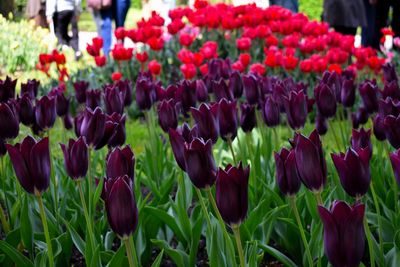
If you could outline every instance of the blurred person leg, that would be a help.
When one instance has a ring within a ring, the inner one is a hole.
[[[70,45],[71,38],[68,33],[68,28],[71,22],[74,15],[74,11],[70,10],[67,10],[65,11],[56,12],[56,17],[54,21],[56,21],[55,26],[54,24],[55,28],[56,35],[60,44],[63,45]]]
[[[79,15],[74,12],[74,14],[72,18],[71,23],[72,37],[70,41],[70,46],[74,49],[75,53],[75,59],[78,60],[81,56],[82,55],[79,48],[79,30],[78,25]]]
[[[376,17],[375,10],[375,5],[371,5],[370,0],[364,0],[364,4],[366,13],[367,25],[363,27],[362,28],[362,45],[366,47],[371,46],[372,46],[373,42],[373,37],[375,30],[375,21]]]
[[[100,11],[101,15],[101,36],[103,39],[103,51],[106,56],[109,56],[109,52],[111,47],[112,41],[112,24],[113,10],[112,8],[108,8]]]
[[[298,0],[271,0],[269,1],[270,5],[276,5],[281,6],[290,10],[293,12],[297,13],[298,11]]]
[[[91,9],[90,11],[93,17],[95,23],[98,36],[101,36],[101,29],[102,21],[101,14],[99,10]]]
[[[130,5],[130,0],[116,0],[115,3],[115,18],[116,28],[120,27],[124,27],[124,25],[126,18]]]
[[[355,35],[357,31],[357,28],[355,27],[338,26],[337,26],[333,26],[333,27],[337,33],[338,32],[341,33],[345,35]]]

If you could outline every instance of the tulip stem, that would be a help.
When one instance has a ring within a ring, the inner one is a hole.
[[[333,135],[338,151],[342,150],[341,149],[341,147],[339,143],[338,137],[336,133],[335,129],[331,121],[331,120],[328,119],[327,121],[328,121],[329,128],[331,131]]]
[[[136,253],[134,246],[131,241],[130,239],[132,238],[128,237],[124,237],[123,240],[125,245],[126,251],[127,256],[129,264],[130,267],[137,267],[138,265],[138,263]]]
[[[370,265],[371,267],[375,267],[374,252],[373,248],[372,237],[370,229],[365,215],[364,220],[364,226],[366,234],[367,241],[369,250],[370,258]]]
[[[81,180],[77,180],[78,186],[78,188],[82,204],[87,225],[87,229],[89,237],[90,242],[93,250],[95,249],[95,244],[94,240],[93,231],[90,218],[89,215],[85,199],[83,191],[82,186]]]
[[[301,237],[302,240],[306,251],[306,254],[308,258],[309,266],[313,267],[313,260],[308,243],[308,242],[305,235],[304,229],[302,223],[296,203],[296,197],[297,196],[293,195],[289,197],[291,206],[297,222]]]
[[[8,234],[10,230],[10,227],[6,217],[1,202],[0,203],[0,218],[4,232],[6,233],[4,234]]]
[[[88,212],[89,218],[91,218],[92,210],[92,202],[91,198],[92,192],[92,187],[91,183],[92,179],[92,164],[91,155],[92,149],[90,146],[88,149],[88,157],[89,161],[88,172],[88,177],[87,181],[88,187]]]
[[[48,227],[47,220],[43,203],[42,196],[40,193],[36,193],[37,198],[40,210],[40,214],[43,226],[45,238],[46,240],[48,253],[49,265],[50,267],[54,267],[54,258],[53,254],[52,245],[51,241]]]
[[[251,162],[253,159],[253,153],[252,138],[251,133],[246,133],[246,142],[248,150],[249,155]]]
[[[318,191],[314,192],[315,197],[317,201],[317,204],[322,206],[323,205],[323,201],[321,195],[321,191]]]
[[[228,145],[232,155],[233,159],[235,165],[237,165],[237,162],[234,150],[232,145],[232,141],[231,137],[228,137],[227,140]]]
[[[197,194],[199,201],[205,217],[206,217],[206,220],[209,228],[211,231],[211,222],[207,209],[205,205],[204,200],[201,193],[200,188],[199,190],[196,186],[195,189],[195,190]]]
[[[246,266],[244,254],[241,241],[240,230],[240,225],[238,224],[234,224],[236,225],[232,225],[232,229],[235,237],[238,253],[241,267],[245,267]]]

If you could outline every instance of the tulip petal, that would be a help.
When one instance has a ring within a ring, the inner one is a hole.
[[[30,155],[30,159],[29,163],[32,176],[35,188],[40,192],[44,191],[48,188],[50,181],[50,160],[49,143],[49,139],[46,137],[37,143],[32,149]]]
[[[7,144],[6,143],[6,147],[15,171],[17,177],[22,187],[29,193],[33,194],[34,192],[34,185],[31,177],[29,171],[29,167],[18,147],[19,146],[14,146]]]

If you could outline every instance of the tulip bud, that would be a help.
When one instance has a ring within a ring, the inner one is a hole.
[[[101,109],[101,108],[97,107],[94,111],[88,108],[85,110],[80,128],[80,134],[86,138],[86,141],[89,146],[95,147],[101,142],[105,132],[105,125],[106,119],[105,115]]]
[[[202,139],[196,138],[190,143],[184,146],[184,152],[185,168],[188,175],[194,185],[198,188],[203,188],[212,186],[215,182],[217,169],[216,167],[214,158],[212,154],[212,143],[210,139],[205,143]]]
[[[18,101],[19,109],[19,116],[21,123],[25,125],[26,126],[31,126],[34,124],[35,120],[35,114],[34,107],[30,98],[28,94],[23,94],[22,97],[17,100]]]
[[[399,99],[400,97],[400,89],[398,83],[398,81],[393,81],[389,82],[386,82],[382,91],[381,92],[382,98],[384,99],[388,97],[391,97],[395,99]]]
[[[135,230],[137,226],[138,222],[138,212],[134,195],[131,184],[131,181],[127,175],[113,179],[109,179],[105,180],[104,184],[105,192],[105,204],[107,215],[108,221],[113,231],[121,238],[125,238],[131,235]]]
[[[20,94],[21,96],[25,94],[31,99],[35,99],[38,93],[38,91],[40,83],[38,80],[34,79],[30,80],[26,80],[28,81],[25,83],[21,83],[21,92]]]
[[[106,175],[108,179],[115,179],[122,176],[127,175],[133,183],[134,179],[135,157],[130,147],[131,146],[126,146],[122,149],[117,147],[112,150],[108,154],[106,158]]]
[[[257,123],[256,121],[255,106],[247,104],[248,103],[244,103],[240,105],[241,109],[241,114],[240,121],[240,125],[243,131],[247,133],[251,132],[256,125]]]
[[[105,88],[105,93],[104,100],[107,112],[107,114],[111,114],[115,112],[121,114],[123,113],[124,109],[125,96],[125,92],[124,91],[120,91],[118,87],[114,86],[109,86]]]
[[[206,86],[203,80],[197,80],[196,83],[196,97],[199,102],[206,102],[208,99],[208,91]]]
[[[315,119],[315,127],[319,135],[324,135],[326,134],[328,130],[327,119],[324,117],[318,114],[317,115]]]
[[[384,117],[380,115],[382,114],[377,114],[374,119],[373,122],[373,131],[374,135],[377,140],[382,141],[386,140],[385,128],[384,123]]]
[[[46,137],[38,142],[30,136],[27,136],[22,142],[13,146],[8,144],[6,146],[8,152],[16,175],[21,185],[28,193],[35,194],[39,194],[47,190],[49,186],[51,167],[50,162],[49,139]]]
[[[158,114],[158,118],[159,124],[163,130],[164,132],[168,132],[169,128],[176,129],[178,124],[178,121],[177,114],[173,98],[169,100],[164,100],[158,104],[158,110],[157,108]]]
[[[382,64],[383,75],[385,82],[388,83],[394,81],[398,82],[398,78],[396,73],[396,69],[394,65],[391,63],[389,62],[383,65]]]
[[[79,104],[80,103],[85,103],[86,101],[86,91],[87,91],[89,87],[89,83],[85,81],[78,81],[73,84],[73,86],[75,90],[75,96]]]
[[[355,91],[354,80],[352,79],[350,80],[344,80],[342,85],[341,96],[341,103],[342,103],[344,107],[351,107],[354,105],[355,99]]]
[[[17,137],[19,132],[19,118],[14,102],[10,102],[8,103],[0,103],[0,139],[2,140],[13,139]]]
[[[186,114],[190,109],[191,107],[195,107],[196,105],[197,100],[196,95],[196,81],[183,80],[179,85],[176,92],[176,100],[181,102],[183,110]]]
[[[366,131],[362,128],[359,130],[353,129],[352,132],[351,142],[351,146],[355,151],[359,151],[361,149],[366,149],[368,152],[370,159],[372,155],[371,130],[370,129]]]
[[[335,115],[336,111],[336,101],[335,92],[327,85],[323,83],[321,83],[314,89],[314,94],[318,110],[320,114],[327,118],[333,117]]]
[[[385,135],[391,145],[396,149],[400,148],[400,114],[397,118],[392,115],[390,115],[385,117],[384,122]]]
[[[259,88],[257,78],[252,74],[247,74],[249,75],[245,75],[241,78],[243,79],[244,91],[246,99],[248,103],[253,105],[258,103],[259,99],[259,93],[260,95]]]
[[[289,150],[284,148],[278,153],[274,153],[275,160],[276,166],[276,176],[278,185],[281,192],[286,195],[295,195],[299,191],[301,184],[300,178],[297,170],[295,157],[295,153],[293,149]]]
[[[397,182],[400,187],[400,150],[396,150],[395,152],[392,152],[389,154],[393,171]]]
[[[237,114],[237,110],[236,101],[230,102],[232,101],[228,101],[225,99],[221,99],[219,102],[219,108],[218,117],[220,133],[221,137],[225,140],[230,139],[231,141],[234,140],[237,134],[238,123]]]
[[[125,143],[126,139],[126,130],[125,128],[126,118],[125,114],[121,115],[117,113],[114,113],[110,115],[106,115],[105,129],[103,137],[100,143],[99,142],[95,148],[96,149],[100,149],[106,145],[107,144],[110,148],[114,147],[121,146]]]
[[[346,154],[342,153],[338,154],[331,154],[332,159],[336,168],[338,172],[341,183],[346,193],[353,197],[360,197],[366,194],[368,190],[371,179],[370,174],[369,161],[370,157],[367,149],[361,149],[357,151],[352,149],[348,149]]]
[[[156,93],[154,85],[152,80],[151,79],[144,76],[140,76],[137,80],[136,85],[136,102],[138,106],[142,111],[149,110],[154,102],[156,101]]]
[[[232,225],[241,223],[246,218],[248,207],[248,184],[250,171],[250,167],[243,168],[241,161],[237,168],[229,165],[223,170],[221,167],[218,171],[216,183],[216,202],[219,212],[226,223]]]
[[[358,203],[351,207],[343,201],[334,201],[330,211],[319,205],[318,209],[320,217],[324,226],[324,245],[325,253],[330,263],[334,266],[358,266],[360,263],[364,253],[365,240],[365,236],[363,222],[365,208],[364,204]]]
[[[290,126],[294,129],[302,128],[304,125],[306,121],[308,113],[307,102],[307,98],[303,91],[302,90],[298,92],[292,91],[291,91],[288,97],[284,97],[283,100],[284,107],[286,112],[288,121]]]
[[[320,191],[323,187],[326,181],[327,172],[326,167],[326,162],[323,153],[322,149],[322,145],[318,134],[315,129],[308,138],[301,134],[296,134],[294,138],[294,146],[296,162],[297,169],[301,179],[303,183],[309,190],[314,191]]]
[[[279,104],[273,99],[272,95],[268,95],[263,105],[262,112],[263,118],[268,127],[274,127],[280,124],[280,113]]]
[[[50,97],[54,97],[56,101],[56,111],[57,115],[61,117],[66,115],[69,111],[69,106],[70,102],[69,98],[66,98],[64,94],[65,87],[61,86],[54,88],[50,92],[48,96]]]
[[[379,113],[383,115],[383,116],[392,115],[397,117],[400,113],[400,101],[398,100],[394,100],[390,97],[387,97],[387,98],[379,100]]]
[[[233,93],[234,98],[238,99],[239,98],[242,96],[243,92],[243,83],[241,75],[238,71],[233,71],[230,76],[229,79],[229,91]]]
[[[16,98],[15,97],[15,91],[17,80],[12,80],[8,75],[5,80],[1,80],[0,78],[0,102],[6,102],[10,99]]]
[[[233,98],[233,93],[230,91],[228,86],[225,81],[221,78],[220,80],[211,82],[213,92],[214,92],[216,99],[217,102],[224,98],[228,100],[232,100]]]
[[[119,87],[119,91],[124,94],[125,98],[124,99],[124,106],[130,106],[133,100],[132,91],[132,84],[130,80],[126,79],[127,80],[121,80],[115,83],[115,85],[118,89]]]
[[[86,107],[91,109],[93,110],[101,106],[101,101],[102,91],[98,89],[99,90],[90,90],[86,91]]]
[[[70,177],[73,179],[77,179],[84,178],[87,174],[89,158],[88,160],[88,148],[85,141],[83,137],[80,137],[75,141],[72,139],[69,140],[68,146],[61,144],[60,145],[64,155],[64,165],[68,175]]]
[[[56,117],[56,99],[53,97],[43,96],[43,97],[39,99],[36,103],[35,110],[35,115],[36,121],[39,127],[45,130],[49,129],[54,125]]]
[[[218,110],[219,112],[218,104],[216,104],[211,107],[209,107],[206,103],[202,103],[198,109],[194,108],[191,108],[191,113],[196,123],[198,130],[199,136],[206,140],[211,139],[214,144],[218,139],[219,133]]]
[[[368,121],[369,115],[366,108],[365,108],[361,106],[357,111],[356,113],[352,113],[351,116],[353,128],[358,129],[360,125],[364,124]]]
[[[361,84],[360,85],[359,89],[362,100],[365,107],[368,113],[372,113],[378,110],[378,95],[377,97],[378,92],[378,88],[376,82],[366,81]]]

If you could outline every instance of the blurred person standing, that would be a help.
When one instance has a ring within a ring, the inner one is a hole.
[[[375,6],[375,10],[376,14],[373,38],[372,43],[372,47],[379,49],[380,41],[382,36],[381,29],[390,25],[394,33],[394,37],[400,37],[400,0],[371,0],[371,4]],[[391,20],[389,23],[389,16],[390,8],[392,8],[392,13]]]
[[[365,10],[363,0],[324,0],[323,9],[323,20],[329,23],[329,25],[335,29],[335,31],[339,32],[346,35],[355,35],[358,27],[362,27],[367,25]]]
[[[292,12],[297,13],[299,8],[298,0],[269,0],[269,4],[272,5],[276,5],[281,6],[292,11]]]
[[[54,28],[54,32],[57,38],[60,45],[65,45],[70,46],[74,49],[76,58],[78,58],[80,53],[79,49],[78,30],[77,21],[81,12],[81,0],[46,0],[46,16],[49,24],[53,24]],[[74,16],[76,20],[75,28],[74,26],[72,38],[68,32],[69,25],[72,25],[74,20]]]
[[[376,12],[376,0],[364,0],[365,11],[367,21],[367,25],[363,27],[362,28],[362,40],[361,42],[364,47],[368,47],[373,45],[373,40],[375,32]]]
[[[45,12],[46,8],[46,0],[28,0],[27,3],[26,10],[26,14],[29,20],[34,20],[36,26],[39,26],[44,28],[48,28],[48,24],[47,24]]]

